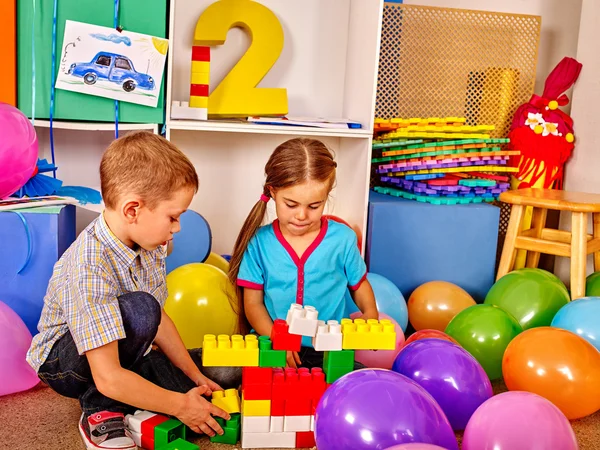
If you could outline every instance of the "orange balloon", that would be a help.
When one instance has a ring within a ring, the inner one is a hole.
[[[410,296],[407,304],[408,308],[408,317],[415,330],[432,329],[444,331],[449,322],[460,312],[465,309],[476,304],[473,298],[464,290],[455,284],[443,281],[432,281],[419,286]]]
[[[502,368],[505,383],[509,390],[528,391],[544,397],[553,403],[571,420],[587,416],[600,409],[600,352],[590,343],[581,337],[569,331],[551,327],[539,327],[524,331],[510,342],[503,357]]]
[[[460,345],[455,339],[443,332],[437,330],[429,329],[423,329],[414,333],[405,341],[404,346],[405,347],[412,342],[423,339],[432,338],[446,340],[460,346]]]

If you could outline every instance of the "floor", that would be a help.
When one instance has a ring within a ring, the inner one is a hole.
[[[0,450],[84,450],[77,428],[77,424],[80,414],[79,406],[77,401],[61,397],[41,384],[30,391],[0,398]],[[591,416],[572,422],[572,425],[578,440],[580,450],[591,450],[600,449],[600,411]],[[213,444],[206,437],[192,440],[204,450],[231,450],[240,448],[224,444]],[[495,394],[507,390],[501,382],[494,385]]]

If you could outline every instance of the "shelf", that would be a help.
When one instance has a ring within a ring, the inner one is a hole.
[[[347,129],[325,128],[293,126],[268,125],[240,122],[204,121],[170,120],[167,124],[167,128],[171,130],[199,131],[210,132],[253,133],[285,135],[319,136],[326,137],[367,138],[372,137],[372,131],[361,129]]]
[[[77,130],[88,131],[115,131],[115,124],[111,122],[80,122],[58,121],[54,120],[52,124],[53,129]],[[144,130],[150,130],[156,133],[158,129],[158,124],[143,124],[119,123],[118,127],[119,131]],[[34,122],[34,127],[50,128],[50,120],[40,120],[36,119]]]

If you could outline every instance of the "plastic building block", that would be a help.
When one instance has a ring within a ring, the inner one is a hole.
[[[296,448],[312,448],[316,446],[314,434],[314,431],[309,431],[296,432]]]
[[[259,336],[259,367],[285,367],[286,363],[286,352],[283,350],[272,350],[272,342],[268,336]]]
[[[301,431],[310,431],[311,415],[305,416],[284,416],[284,431],[292,431],[296,432]]]
[[[318,311],[312,306],[303,306],[297,303],[292,304],[288,312],[286,321],[289,326],[289,333],[303,336],[314,337],[317,331],[318,319]]]
[[[190,103],[183,101],[173,101],[171,109],[171,119],[180,120],[207,120],[207,115],[208,109],[206,108],[190,107]]]
[[[170,419],[158,425],[154,429],[154,441],[155,449],[157,450],[166,445],[178,439],[186,440],[186,428],[184,424],[175,419]]]
[[[202,362],[205,367],[218,366],[240,367],[249,366],[258,366],[259,355],[258,340],[255,335],[247,335],[245,338],[240,335],[234,335],[230,337],[227,335],[219,335],[217,340],[216,335],[206,334],[203,341]]]
[[[242,396],[241,409],[242,415],[247,416],[271,416],[271,400],[246,400],[243,392]]]
[[[271,402],[271,416],[283,416],[285,412],[285,406],[286,392],[287,386],[285,383],[285,375],[282,369],[276,368],[278,369],[273,369],[272,395]]]
[[[213,392],[212,397],[212,403],[216,406],[224,410],[229,414],[238,413],[240,412],[240,399],[239,394],[237,389],[229,389],[224,391],[217,391]]]
[[[302,336],[300,335],[290,334],[288,324],[283,319],[275,319],[271,332],[272,350],[300,351]]]
[[[167,444],[162,446],[155,450],[199,450],[198,446],[192,443],[180,438],[179,438]]]
[[[169,418],[165,416],[147,411],[138,410],[132,415],[127,415],[125,418],[126,425],[131,433],[134,440],[138,446],[148,450],[154,450],[155,446],[155,427],[169,420]]]
[[[245,400],[268,400],[272,398],[272,391],[273,369],[265,367],[244,367],[242,370],[242,389]]]
[[[354,368],[355,354],[354,350],[342,350],[340,351],[330,351],[324,353],[323,366],[326,373],[328,368],[335,367],[339,367]]]
[[[390,320],[384,319],[380,321],[375,319],[370,319],[366,321],[362,319],[357,319],[353,321],[350,319],[342,319],[343,349],[380,350],[395,350],[396,336],[394,326]]]
[[[242,433],[241,444],[241,448],[295,448],[296,442],[296,432],[284,432],[274,433],[268,432],[270,433]]]
[[[313,346],[316,351],[327,351],[342,350],[342,337],[341,326],[337,320],[331,320],[326,323],[323,321],[319,321],[316,335],[313,339]]]
[[[288,367],[285,371],[285,381],[287,386],[286,399],[284,413],[285,416],[302,416],[311,414],[312,401],[311,397],[312,391],[312,376],[308,368],[293,369]]]
[[[315,428],[315,415],[312,415],[311,418],[311,426],[310,430],[314,432]]]
[[[325,374],[322,369],[318,368],[314,368],[311,370],[312,378],[311,403],[311,414],[315,414],[317,406],[322,396],[327,388],[326,378]]]
[[[270,432],[283,432],[284,430],[284,416],[271,416],[270,425]]]
[[[221,435],[216,435],[210,438],[210,442],[220,443],[224,443],[233,445],[237,444],[241,434],[241,414],[232,414],[230,420],[227,421],[219,417],[213,417],[219,424],[222,428],[225,434]]]
[[[253,432],[269,432],[271,424],[271,416],[242,416],[242,430],[244,433]]]
[[[337,367],[333,367],[326,371],[326,380],[327,384],[331,384],[333,383],[343,376],[353,371],[353,368]]]

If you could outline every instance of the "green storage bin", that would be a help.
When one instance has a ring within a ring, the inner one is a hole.
[[[36,90],[35,117],[42,119],[49,119],[50,99],[52,46],[53,0],[36,0],[35,26]],[[18,66],[18,108],[30,118],[32,113],[32,44],[33,6],[31,0],[18,0],[17,26]],[[54,120],[75,120],[101,122],[113,122],[115,117],[114,100],[73,92],[55,89]],[[167,0],[120,0],[119,24],[126,30],[166,38],[167,18]],[[114,2],[93,0],[58,0],[57,27],[56,73],[59,69],[63,39],[66,20],[70,20],[104,26],[112,28],[114,24]],[[156,108],[125,102],[119,102],[119,122],[128,123],[162,123],[164,115],[164,97],[165,81],[163,76],[158,104]]]

